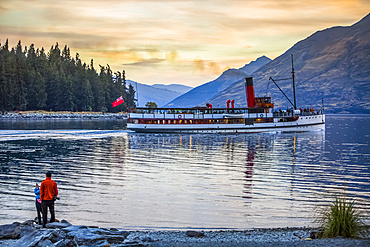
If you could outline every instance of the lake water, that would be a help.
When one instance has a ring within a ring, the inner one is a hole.
[[[114,120],[39,120],[0,120],[0,224],[24,221],[36,217],[33,189],[36,182],[40,183],[48,170],[53,171],[53,179],[58,183],[60,201],[56,201],[56,218],[66,220],[76,225],[94,225],[102,227],[115,227],[135,230],[192,229],[246,229],[258,227],[312,226],[315,210],[333,201],[335,197],[345,195],[350,199],[355,199],[356,207],[370,220],[370,153],[369,149],[370,131],[370,115],[350,115],[343,117],[336,115],[327,115],[326,131],[298,133],[239,134],[231,135],[207,134],[184,135],[138,134],[125,131],[125,122]]]

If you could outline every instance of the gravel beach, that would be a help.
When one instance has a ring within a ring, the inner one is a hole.
[[[23,111],[15,113],[0,114],[0,119],[7,119],[11,120],[22,119],[31,119],[35,120],[50,119],[127,119],[127,113],[112,113],[90,112],[58,112],[36,111],[29,111],[21,112]]]
[[[234,247],[239,246],[275,246],[273,247],[298,246],[370,246],[370,239],[345,239],[340,237],[329,239],[310,239],[310,234],[315,229],[305,228],[293,228],[257,229],[240,231],[230,230],[207,231],[128,231],[124,229],[92,227],[84,226],[74,226],[67,222],[61,223],[54,223],[48,224],[46,229],[36,225],[33,220],[22,223],[16,223],[0,226],[0,247],[11,246],[99,246],[121,247],[136,246],[171,247],[183,247],[198,246],[202,247],[211,246],[219,247],[224,246]],[[10,239],[13,237],[17,239]]]
[[[149,232],[131,232],[127,239],[127,241],[135,242],[135,240],[148,238],[153,239],[152,246],[172,246],[177,247],[204,246],[231,246],[229,247],[238,246],[291,246],[370,246],[370,239],[363,239],[359,240],[353,239],[336,238],[332,239],[321,239],[309,240],[311,230],[307,229],[255,229],[257,230],[239,231],[204,231],[204,237],[191,237],[187,236],[186,232],[169,231]]]

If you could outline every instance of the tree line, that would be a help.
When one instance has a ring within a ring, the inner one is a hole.
[[[71,57],[70,50],[66,44],[61,51],[58,43],[51,47],[47,54],[44,48],[35,48],[34,44],[23,48],[20,40],[16,46],[9,50],[8,43],[6,39],[6,43],[0,47],[0,111],[29,110],[72,111],[84,111],[115,112],[126,111],[130,108],[135,108],[135,91],[132,85],[126,86],[125,71],[113,73],[109,65],[105,66],[99,65],[99,71],[97,72],[94,66],[92,58],[90,64],[82,63],[78,52],[75,57]],[[124,98],[124,103],[116,107],[112,107],[112,103],[120,96]]]

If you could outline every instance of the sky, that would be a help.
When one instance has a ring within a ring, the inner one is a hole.
[[[24,47],[33,43],[37,49],[43,47],[48,51],[57,41],[60,47],[68,46],[73,56],[78,52],[82,61],[89,64],[92,58],[96,69],[98,64],[105,65],[109,64],[113,71],[125,70],[127,79],[150,85],[155,84],[180,84],[195,87],[217,78],[227,68],[239,68],[263,55],[273,59],[282,54],[297,42],[320,30],[335,26],[348,26],[354,24],[370,12],[370,0],[217,0],[61,0],[0,0],[0,41],[3,45],[8,38],[10,47],[14,47],[20,39]]]

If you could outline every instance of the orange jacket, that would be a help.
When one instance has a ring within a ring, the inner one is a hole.
[[[50,177],[46,177],[46,178],[43,182],[42,180],[40,191],[40,199],[43,200],[53,200],[53,196],[57,196],[58,195],[58,191],[56,182],[52,180],[51,179]]]

